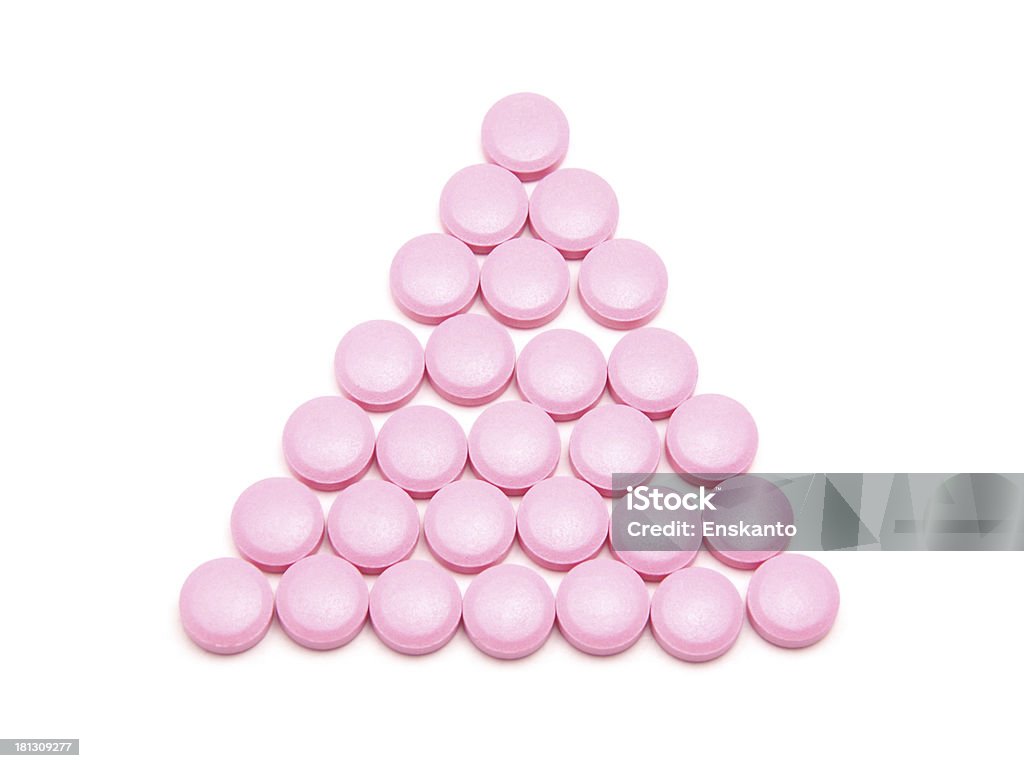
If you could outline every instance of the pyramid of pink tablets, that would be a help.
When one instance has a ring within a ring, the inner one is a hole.
[[[568,149],[569,127],[561,108],[542,96],[521,92],[498,101],[483,118],[482,145],[487,162],[458,170],[440,192],[440,219],[445,232],[415,236],[396,251],[389,274],[392,298],[410,320],[435,326],[424,349],[407,327],[384,319],[364,322],[344,333],[335,353],[335,373],[342,395],[320,397],[298,406],[283,428],[283,456],[295,477],[262,479],[242,492],[231,514],[231,532],[241,558],[212,559],[190,573],[180,593],[180,612],[186,634],[202,648],[222,655],[244,651],[263,639],[275,614],[287,635],[308,649],[336,649],[354,638],[368,618],[381,642],[403,654],[426,654],[442,648],[462,626],[478,649],[499,659],[518,659],[541,648],[555,624],[573,647],[598,656],[619,653],[635,643],[650,621],[653,636],[670,655],[693,662],[714,659],[732,647],[744,623],[744,603],[733,583],[715,570],[690,566],[697,551],[613,552],[614,557],[597,557],[608,541],[613,472],[647,476],[657,471],[663,444],[651,420],[668,419],[663,449],[674,470],[690,478],[723,478],[747,472],[754,458],[759,434],[746,408],[724,395],[694,395],[698,364],[689,344],[670,330],[646,327],[665,301],[669,273],[656,251],[633,239],[613,239],[620,209],[608,182],[590,171],[560,167]],[[711,553],[730,566],[755,569],[746,597],[746,614],[757,633],[779,647],[796,648],[816,643],[830,630],[838,609],[838,587],[828,570],[810,557],[773,550],[733,556],[709,545]],[[603,326],[625,331],[607,359],[586,333],[565,329],[540,331],[517,353],[507,328],[535,329],[556,318],[570,297],[568,259],[581,259],[577,297],[588,315]],[[452,415],[434,406],[410,404],[425,379],[447,402],[481,408],[468,435]],[[501,562],[517,542],[540,568],[566,572],[555,595],[537,570]],[[555,421],[572,421],[568,457],[574,476],[554,476],[563,448]],[[312,490],[338,491],[325,521],[320,499]],[[421,537],[436,561],[409,559]],[[450,571],[475,575],[463,596]],[[376,435],[367,411],[391,413]],[[494,402],[514,382],[521,399]],[[467,313],[479,293],[489,314]],[[384,480],[361,479],[375,461]],[[282,573],[275,595],[265,572]],[[422,521],[414,499],[428,499]],[[607,387],[616,404],[598,404]],[[644,581],[659,582],[651,598]],[[320,552],[325,530],[331,551]]]

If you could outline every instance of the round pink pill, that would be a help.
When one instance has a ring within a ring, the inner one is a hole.
[[[395,409],[408,402],[415,394],[421,383],[424,372],[423,350],[418,340],[408,329],[392,321],[374,320],[355,326],[343,337],[337,349],[335,359],[335,373],[340,389],[351,399],[369,411],[385,411]]]
[[[335,498],[328,515],[327,528],[330,543],[338,554],[365,574],[378,574],[388,567],[409,557],[415,548],[419,538],[420,522],[418,509],[408,494],[395,484],[381,480],[364,479],[348,487]]]
[[[625,494],[626,484],[613,482],[614,474],[631,475],[627,482],[633,484],[646,480],[657,469],[661,452],[659,436],[652,422],[642,413],[628,406],[617,404],[603,405],[584,415],[574,427],[569,440],[569,458],[573,471],[581,478],[592,485],[602,494],[608,496]]]
[[[631,329],[646,324],[658,313],[666,298],[668,283],[667,271],[660,257],[646,245],[630,239],[615,239],[602,243],[589,252],[581,266],[578,283],[578,289],[582,305],[591,317],[601,324],[614,329]]]
[[[793,508],[787,496],[770,480],[752,475],[739,475],[718,482],[715,491],[715,509],[707,509],[703,512],[702,529],[705,533],[704,542],[707,549],[716,559],[732,567],[747,570],[755,569],[763,562],[785,550],[791,538],[784,531],[795,522]],[[730,535],[730,528],[744,524],[763,527],[767,535],[754,536],[749,533]]]
[[[287,421],[283,436],[283,450],[286,461],[293,473],[309,486],[321,490],[337,490],[353,482],[366,472],[372,462],[374,449],[374,430],[369,418],[359,406],[341,397],[330,396],[313,399],[298,407]]]
[[[469,433],[469,459],[472,467],[478,476],[510,494],[519,495],[538,482],[552,475],[557,467],[561,451],[561,443],[557,427],[549,415],[536,405],[519,401],[507,401],[491,405],[479,415]]]
[[[247,650],[257,644],[267,633],[273,616],[274,597],[267,577],[251,564],[236,558],[222,558],[206,562],[194,570],[185,581],[180,594],[179,607],[183,627],[190,639],[203,649],[217,654],[233,654]]]
[[[420,655],[434,652],[448,643],[457,631],[462,613],[462,598],[454,578],[435,563],[422,560],[408,560],[392,566],[381,574],[372,588],[369,600],[369,614],[373,628],[384,644],[398,652],[411,655]]]
[[[541,240],[522,237],[505,242],[494,249],[484,262],[480,275],[481,292],[485,306],[504,324],[517,328],[533,328],[546,324],[559,314],[566,302],[570,286],[569,269],[564,259],[556,249]]]
[[[498,488],[481,480],[467,479],[454,482],[442,488],[430,499],[424,515],[424,535],[429,548],[437,559],[452,570],[462,573],[476,573],[500,561],[508,554],[516,534],[516,516],[511,502]]]
[[[752,416],[740,403],[728,397],[715,394],[705,394],[693,397],[682,403],[670,417],[666,431],[666,450],[669,461],[677,472],[698,480],[715,481],[748,471],[753,462],[758,443],[758,432]]]
[[[691,662],[705,662],[721,656],[732,647],[739,635],[743,622],[743,602],[735,586],[722,574],[706,568],[689,568],[671,574],[658,586],[651,603],[651,625],[653,635],[662,648],[674,657]]]
[[[467,167],[454,174],[442,190],[440,205],[441,220],[446,231],[465,243],[476,253],[487,253],[495,246],[515,236],[524,228],[529,208],[527,193],[519,179],[509,171],[496,165],[480,164]]]
[[[521,546],[530,558],[544,567],[563,571],[595,556],[604,544],[609,530],[609,514],[605,502],[597,491],[585,482],[572,477],[559,476],[543,480],[527,491],[520,504],[517,516],[517,528]]]
[[[532,569],[518,565],[504,564],[490,568],[474,578],[466,591],[463,608],[463,619],[467,634],[475,646],[488,655],[500,659],[518,659],[532,654],[544,644],[551,632],[555,616],[555,598],[545,580]]]
[[[646,625],[649,614],[649,597],[642,579],[628,566],[613,560],[600,559],[587,561],[576,566],[564,577],[557,592],[556,611],[559,628],[569,643],[580,650],[593,655],[605,656],[619,653],[629,648],[638,640]]]
[[[696,357],[688,344],[673,332],[658,328],[640,328],[625,334],[613,349],[608,362],[608,379],[609,391],[616,400],[639,410],[652,419],[667,418],[685,400],[691,396],[696,384],[698,372]]]
[[[252,485],[239,496],[232,511],[230,527],[235,545],[244,558],[266,571],[281,572],[293,563],[317,550],[323,537],[324,525],[323,512],[319,499],[310,489],[292,478],[267,478]]]
[[[545,410],[558,422],[577,418],[595,405],[604,391],[607,379],[607,370],[604,356],[595,343],[581,333],[565,329],[556,329],[540,333],[528,342],[519,355],[516,372],[517,384],[524,398]]]
[[[434,324],[467,310],[475,298],[479,281],[479,269],[475,255],[463,242],[449,235],[433,233],[414,238],[401,247],[393,259],[390,272],[390,286],[393,297],[404,313],[418,322]]]
[[[317,554],[296,562],[282,576],[278,586],[275,602],[278,618],[286,634],[300,645],[316,650],[325,650],[337,648],[350,642],[359,632],[366,620],[368,608],[368,589],[362,576],[351,564],[331,554]]]
[[[503,392],[511,380],[515,365],[515,347],[509,332],[490,316],[478,314],[466,314],[449,318],[434,329],[426,345],[426,369],[432,385],[444,398],[459,405],[476,406],[493,400]]]
[[[747,594],[747,610],[752,625],[763,638],[776,645],[786,648],[802,648],[818,642],[829,632],[835,620],[839,606],[839,590],[834,578],[827,568],[816,560],[801,554],[782,554],[767,561],[755,571],[750,581]]]
[[[467,459],[467,440],[462,428],[452,416],[433,406],[409,406],[391,415],[382,427],[377,439],[377,458],[379,467],[384,477],[406,491],[414,498],[428,498],[445,485],[457,479],[463,470]]]
[[[482,129],[482,144],[484,152],[489,160],[513,172],[524,182],[539,179],[559,165],[567,153],[569,138],[569,126],[564,113],[554,102],[540,95],[531,93],[518,93],[503,98],[491,107],[484,119]]]
[[[555,247],[568,259],[583,258],[594,247],[611,237],[617,225],[619,210],[615,193],[606,181],[592,172],[580,169],[560,169],[547,176],[538,183],[531,196],[529,208],[531,229],[536,236]]]

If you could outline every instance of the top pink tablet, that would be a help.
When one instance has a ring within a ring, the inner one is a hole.
[[[666,268],[660,257],[649,247],[637,241],[628,239],[613,239],[598,245],[589,252],[580,269],[578,288],[582,305],[591,317],[603,325],[620,330],[635,328],[648,323],[663,305],[667,293],[668,277]]]
[[[523,228],[528,214],[529,204],[525,188],[514,174],[496,165],[480,164],[462,169],[452,176],[443,189],[440,201],[440,213],[442,224],[448,232],[464,242],[476,253],[487,253],[495,246],[517,235]]]
[[[531,93],[518,93],[503,98],[491,107],[484,119],[481,133],[483,150],[489,160],[513,172],[523,181],[537,180],[556,168],[566,155],[569,139],[569,125],[563,112],[555,103],[543,96]]]
[[[438,233],[430,233],[414,238],[403,245],[393,259],[390,271],[390,288],[395,301],[406,315],[419,322],[434,324],[467,310],[475,298],[479,281],[479,269],[476,257],[466,244],[452,236]]]
[[[592,172],[580,169],[559,169],[541,180],[533,191],[529,207],[531,228],[535,235],[560,250],[565,258],[574,259],[583,258],[591,249],[612,236],[617,225],[619,210],[615,193],[606,181]]]

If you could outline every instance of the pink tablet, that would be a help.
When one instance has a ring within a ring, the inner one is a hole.
[[[414,396],[421,383],[424,372],[424,356],[420,343],[408,329],[392,321],[376,320],[357,325],[343,337],[337,349],[335,359],[335,371],[338,384],[345,395],[369,411],[387,411],[400,407]]]
[[[697,380],[698,370],[696,358],[690,346],[679,336],[668,330],[648,327],[636,329],[624,335],[613,349],[608,362],[608,389],[616,400],[639,410],[652,419],[667,418],[681,403],[692,395]]]
[[[445,399],[460,405],[475,406],[494,400],[505,390],[511,380],[515,365],[515,347],[509,332],[490,316],[478,314],[465,314],[450,318],[439,325],[432,333],[426,345],[426,370],[432,385]]]
[[[374,630],[385,645],[398,652],[410,655],[421,655],[433,652],[447,644],[456,633],[462,614],[461,594],[454,578],[436,563],[422,560],[407,560],[392,566],[379,576],[371,591],[369,602],[369,615]]]
[[[560,313],[566,302],[570,286],[570,273],[565,260],[557,250],[543,241],[520,236],[496,247],[484,262],[480,276],[481,293],[485,305],[503,324],[517,328],[533,328],[546,324]]]
[[[302,646],[316,650],[329,650],[345,645],[358,634],[366,620],[368,608],[368,589],[362,576],[351,564],[331,554],[317,554],[296,562],[282,576],[277,590],[275,602],[278,618],[286,634]]]
[[[322,539],[324,528],[323,512],[319,499],[309,488],[292,478],[268,478],[253,484],[240,495],[233,508],[230,525],[233,540],[242,556],[262,569],[271,572],[282,572],[293,563],[317,550]]]
[[[407,493],[395,484],[381,480],[364,479],[344,489],[335,499],[328,515],[327,530],[331,545],[338,554],[365,574],[378,574],[388,567],[409,557],[415,548],[420,535],[420,518],[416,505]]]
[[[561,452],[561,443],[557,427],[549,415],[536,405],[519,401],[505,401],[490,406],[479,415],[469,433],[469,459],[472,467],[478,476],[513,496],[523,494],[533,485],[553,474],[558,464]]]
[[[563,571],[595,556],[604,544],[609,530],[609,511],[601,495],[585,482],[572,477],[559,476],[543,480],[531,488],[524,496],[518,510],[517,525],[520,544],[529,557],[544,567]]]
[[[376,447],[379,468],[384,477],[406,491],[414,498],[428,498],[445,485],[457,479],[463,471],[467,458],[467,440],[461,426],[452,416],[434,406],[408,406],[390,416],[380,430]]]
[[[834,578],[825,566],[808,556],[790,553],[780,555],[767,561],[755,571],[750,581],[747,594],[747,610],[752,625],[763,638],[776,645],[786,648],[801,648],[814,644],[823,638],[833,626],[839,607],[839,590]]]
[[[251,564],[236,558],[222,558],[209,561],[195,569],[186,580],[180,593],[179,606],[183,627],[190,639],[203,649],[217,654],[233,654],[247,650],[257,644],[267,633],[273,616],[274,597],[267,577]]]
[[[599,244],[588,253],[580,269],[578,288],[582,305],[591,317],[603,325],[616,329],[636,328],[649,322],[663,305],[667,293],[668,277],[664,263],[654,251],[642,243],[627,239],[615,239]]]
[[[565,329],[556,329],[540,333],[528,342],[522,350],[517,363],[516,380],[523,397],[546,411],[557,421],[575,419],[596,405],[605,388],[607,377],[606,363],[603,354],[594,342],[579,332]]]
[[[418,322],[434,324],[467,310],[475,299],[479,281],[479,269],[475,255],[463,242],[449,235],[434,233],[413,238],[400,248],[392,262],[390,273],[391,294],[404,313]]]
[[[515,511],[509,499],[495,486],[481,480],[467,479],[454,482],[442,488],[430,499],[424,515],[424,535],[429,548],[438,560],[452,570],[462,573],[476,573],[497,563],[507,555],[515,538],[516,526]]]
[[[476,647],[490,656],[500,659],[519,659],[534,653],[544,644],[551,632],[555,616],[555,598],[545,580],[532,569],[512,564],[503,564],[488,569],[474,578],[466,591],[463,608],[463,619],[467,635]]]
[[[688,568],[669,575],[658,587],[652,599],[650,620],[653,635],[661,647],[676,658],[692,662],[709,661],[722,655],[732,647],[740,633],[743,623],[743,602],[735,586],[722,574],[706,568]]]
[[[618,221],[619,209],[615,193],[605,180],[592,172],[580,169],[559,169],[538,182],[530,200],[529,209],[531,229],[536,236],[555,247],[568,259],[583,258],[593,248],[613,235]]]
[[[519,179],[509,171],[497,165],[481,164],[464,168],[451,177],[442,191],[440,203],[440,217],[445,230],[466,244],[476,253],[487,253],[495,246],[519,234],[525,224],[529,207],[527,193]]]
[[[750,570],[785,550],[791,540],[786,531],[794,522],[794,512],[788,497],[770,480],[758,476],[741,474],[715,483],[715,509],[708,509],[703,512],[702,529],[705,533],[704,542],[707,550],[718,560],[734,568]],[[754,537],[748,532],[732,535],[742,524],[759,527],[768,533]]]
[[[566,154],[569,140],[569,126],[563,111],[551,100],[534,93],[518,93],[503,98],[491,107],[484,119],[482,129],[482,144],[484,152],[489,160],[513,172],[524,182],[539,179],[558,166]]]
[[[659,436],[652,422],[642,413],[628,406],[617,404],[606,404],[598,407],[583,416],[574,427],[569,440],[569,459],[573,470],[579,477],[592,485],[603,495],[616,496],[624,494],[626,485],[642,482],[657,470],[661,452]],[[614,474],[630,475],[629,483],[616,485],[613,481]]]
[[[321,490],[337,490],[355,481],[364,474],[372,462],[374,450],[374,430],[369,418],[361,408],[349,400],[337,396],[314,398],[295,409],[285,426],[282,443],[285,460],[294,474],[309,486]]]
[[[559,628],[569,643],[580,650],[593,655],[605,656],[620,653],[635,644],[647,624],[649,613],[649,599],[647,590],[641,578],[627,566],[614,560],[598,559],[579,564],[564,577],[557,592],[556,612]]]
[[[666,431],[666,450],[669,461],[677,472],[697,480],[716,481],[748,471],[753,462],[758,443],[758,432],[752,416],[740,403],[726,396],[714,394],[705,394],[693,397],[682,403],[670,417]]]

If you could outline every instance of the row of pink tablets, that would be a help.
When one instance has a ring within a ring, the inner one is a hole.
[[[433,233],[412,238],[395,254],[390,273],[391,292],[397,304],[407,316],[421,323],[436,324],[468,310],[479,292],[487,309],[506,326],[523,329],[539,327],[555,319],[566,303],[570,290],[569,266],[557,249],[542,240],[526,238],[509,239],[492,250],[480,268],[470,247],[452,235]],[[577,287],[582,306],[593,319],[610,328],[623,330],[643,326],[655,316],[666,299],[668,277],[663,261],[651,248],[633,239],[608,240],[593,248],[581,265]]]
[[[366,414],[345,398],[326,396],[302,404],[287,421],[283,443],[286,460],[293,472],[310,486],[322,490],[339,490],[360,478],[370,467],[375,456],[382,475],[417,498],[428,498],[461,475],[468,460],[476,474],[509,494],[518,495],[555,472],[563,446],[554,421],[543,409],[529,402],[509,401],[493,404],[479,414],[467,437],[457,420],[438,407],[423,405],[405,407],[389,417],[375,437],[372,424]],[[687,401],[674,412],[666,431],[666,454],[673,467],[691,477],[725,477],[749,467],[756,449],[757,431],[745,410],[737,402],[720,395],[700,395]],[[573,471],[605,495],[614,495],[613,474],[622,472],[645,478],[657,470],[661,456],[661,440],[651,420],[638,410],[623,404],[604,404],[585,414],[574,426],[569,439],[569,458]]]
[[[485,118],[481,139],[490,164],[471,166],[454,175],[441,194],[441,220],[448,234],[423,235],[404,244],[392,262],[390,280],[395,302],[411,319],[436,326],[424,350],[410,331],[388,320],[363,323],[344,335],[334,356],[337,381],[345,397],[321,397],[300,405],[285,425],[283,445],[286,462],[300,481],[272,477],[243,492],[232,513],[232,536],[245,561],[227,558],[201,565],[186,581],[179,603],[186,632],[201,647],[223,654],[248,649],[266,633],[275,608],[286,634],[310,648],[336,648],[352,639],[368,617],[385,644],[410,655],[430,652],[450,641],[461,620],[472,642],[496,658],[522,658],[543,644],[555,621],[572,646],[597,655],[615,654],[634,644],[649,620],[655,637],[673,656],[694,661],[712,659],[731,647],[742,624],[742,602],[732,583],[716,572],[690,566],[697,548],[683,552],[613,552],[617,560],[595,559],[608,537],[609,518],[602,495],[613,495],[612,473],[651,474],[659,465],[662,444],[651,420],[667,418],[666,455],[675,470],[693,479],[722,478],[748,470],[757,448],[757,429],[746,408],[724,395],[693,395],[697,362],[687,342],[668,330],[642,327],[660,310],[668,287],[664,264],[653,250],[633,240],[610,240],[618,219],[618,200],[605,181],[589,171],[557,168],[566,152],[569,128],[559,107],[540,96],[520,93],[497,102]],[[757,632],[778,646],[799,647],[815,642],[830,628],[839,601],[834,581],[822,565],[801,555],[778,555],[757,569],[747,594],[748,615]],[[565,259],[583,258],[577,290],[588,315],[610,328],[630,330],[607,359],[589,337],[569,329],[540,332],[517,354],[509,332],[488,315],[465,314],[478,292],[494,318],[513,328],[534,328],[555,318],[568,298],[570,279]],[[467,437],[457,421],[438,407],[407,406],[426,377],[443,398],[461,406],[479,406],[498,398],[514,378],[524,401],[494,403],[479,414]],[[477,574],[463,598],[452,576],[433,562],[408,560],[419,540],[421,520],[413,498],[429,498],[422,526],[427,548],[452,571]],[[540,574],[518,565],[499,565],[517,537],[524,551],[540,566],[567,572],[555,597]],[[578,419],[569,439],[569,458],[574,477],[552,477],[563,449],[555,421]],[[308,488],[342,491],[332,504],[326,527],[319,500]],[[394,411],[377,434],[364,411]],[[282,575],[275,600],[266,577],[253,565]],[[385,480],[359,480],[375,460]],[[317,554],[325,531],[337,555]],[[650,601],[643,580],[662,581]],[[708,546],[723,562],[748,568],[758,564],[730,560]],[[597,406],[606,386],[617,404]],[[460,479],[467,461],[480,479]],[[542,179],[529,198],[522,182]],[[516,237],[527,223],[537,239]],[[379,575],[370,592],[361,574]],[[524,495],[517,513],[508,496]],[[473,253],[489,253],[481,269]]]
[[[563,636],[575,649],[606,657],[627,650],[639,639],[649,621],[654,638],[670,655],[696,663],[720,657],[734,645],[743,625],[743,600],[731,581],[716,571],[698,567],[677,570],[664,579],[650,598],[642,579],[629,567],[615,560],[590,559],[572,568],[562,580],[555,595],[537,571],[514,564],[495,565],[473,578],[463,597],[453,577],[437,564],[423,560],[405,560],[385,570],[369,591],[361,574],[349,562],[328,553],[302,558],[283,574],[275,597],[265,576],[251,564],[231,557],[210,561],[191,573],[182,590],[182,616],[186,631],[199,646],[217,653],[238,653],[256,645],[268,632],[275,610],[284,631],[296,642],[311,649],[328,650],[344,646],[359,633],[368,615],[376,633],[389,648],[404,654],[421,655],[439,650],[454,637],[461,621],[471,642],[484,652],[498,659],[518,659],[532,654],[544,644],[556,622]],[[781,554],[769,560],[754,573],[747,590],[746,611],[752,626],[765,639],[784,648],[804,648],[820,640],[830,629],[838,609],[838,589],[830,573],[817,561],[800,554]]]

